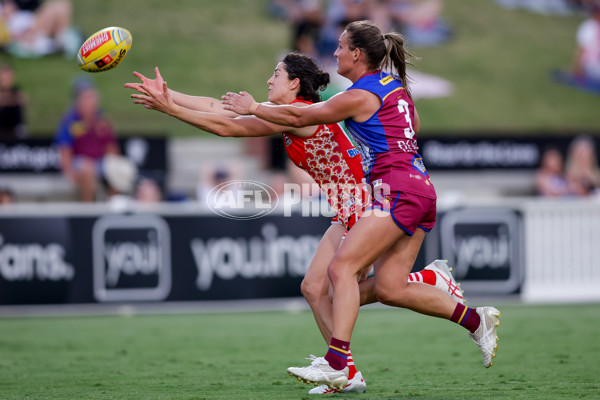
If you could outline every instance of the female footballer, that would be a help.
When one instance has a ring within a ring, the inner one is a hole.
[[[336,213],[331,226],[324,234],[302,283],[302,292],[310,306],[322,335],[327,343],[331,340],[332,318],[332,306],[328,296],[329,286],[327,267],[338,248],[346,231],[352,227],[361,211],[360,184],[363,176],[360,156],[343,130],[338,123],[318,124],[297,128],[268,122],[253,116],[245,116],[223,109],[219,100],[207,97],[190,96],[169,89],[156,67],[156,79],[149,79],[141,74],[133,72],[143,83],[128,83],[124,86],[136,90],[141,94],[133,94],[134,102],[147,108],[160,111],[198,128],[223,137],[254,137],[281,134],[289,157],[297,166],[305,170],[323,190]],[[286,55],[277,65],[272,75],[267,82],[269,104],[290,104],[294,107],[301,108],[322,101],[318,91],[329,83],[329,74],[319,69],[313,59],[300,54],[292,53]],[[406,279],[437,286],[461,303],[462,295],[445,262],[438,260]],[[352,362],[347,384],[338,389],[330,389],[325,386],[312,389],[310,393],[326,393],[336,390],[364,392],[366,385],[361,373],[357,371]],[[368,304],[376,301],[373,289],[373,279],[360,278],[361,304]],[[315,363],[323,362],[321,357]]]
[[[363,158],[365,176],[375,193],[372,208],[381,212],[365,213],[352,228],[329,264],[328,273],[333,289],[333,331],[324,362],[301,368],[289,368],[288,372],[302,380],[338,388],[346,386],[348,376],[347,355],[361,300],[357,279],[363,269],[374,263],[374,289],[377,300],[388,305],[406,308],[428,315],[448,319],[465,327],[482,351],[484,366],[490,367],[497,348],[496,328],[499,324],[500,312],[493,307],[469,308],[429,286],[409,283],[408,278],[426,233],[432,229],[436,220],[436,194],[417,147],[416,137],[419,121],[408,87],[406,67],[410,55],[405,49],[402,35],[395,33],[382,34],[378,27],[368,20],[349,23],[341,35],[334,56],[337,61],[337,72],[354,83],[347,90],[332,97],[326,101],[302,107],[273,104],[259,104],[247,93],[229,93],[222,99],[226,109],[242,114],[251,114],[270,122],[287,126],[300,127],[344,121]]]

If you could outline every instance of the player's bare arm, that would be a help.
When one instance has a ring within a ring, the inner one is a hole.
[[[270,102],[262,103],[257,103],[253,97],[253,96],[246,92],[240,92],[244,95],[240,100],[240,104],[238,108],[231,111],[235,111],[236,115],[250,115],[259,104],[267,106],[276,104]],[[290,125],[284,125],[278,124],[274,121],[270,122],[264,119],[262,119],[266,122],[272,123],[280,128],[280,132],[287,132],[302,137],[307,137],[312,136],[317,128],[317,124],[307,126],[297,127]],[[297,108],[309,107],[309,104],[298,102],[289,106]],[[222,97],[224,100],[230,96],[231,92],[228,93]]]
[[[169,88],[170,95],[175,104],[194,110],[214,113],[229,117],[235,117],[239,114],[224,109],[219,99],[209,97],[188,95]],[[143,86],[142,85],[155,91],[161,91],[164,80],[160,73],[159,68],[155,66],[155,79],[151,79],[136,71],[132,74],[140,79],[141,83],[126,83],[124,87],[136,90],[143,94],[147,94],[139,89]]]
[[[254,103],[249,100],[249,94],[243,91],[239,94],[228,92],[223,98],[224,109],[235,111],[241,114],[252,114],[268,121],[289,126],[301,127],[311,125],[334,123],[350,118],[360,121],[368,119],[380,106],[379,99],[372,94],[362,90],[350,90],[336,95],[326,101],[300,108],[292,105],[270,105]],[[365,102],[369,107],[365,107]]]
[[[143,94],[134,94],[130,96],[134,99],[134,104],[139,104],[147,108],[165,113],[193,126],[219,136],[230,137],[253,137],[268,136],[286,131],[303,136],[309,136],[314,132],[314,128],[311,132],[308,128],[291,128],[275,124],[265,121],[253,116],[239,116],[235,118],[230,118],[218,114],[194,110],[179,105],[174,102],[172,98],[166,82],[163,82],[162,88],[159,92],[152,89],[152,88],[143,84],[139,87],[138,91]]]
[[[413,127],[415,132],[419,133],[420,129],[420,120],[416,107],[414,109],[414,122],[413,120],[414,125]]]

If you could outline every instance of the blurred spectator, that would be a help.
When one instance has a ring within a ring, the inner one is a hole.
[[[291,47],[294,51],[298,51],[313,57],[317,57],[317,43],[319,39],[321,26],[323,22],[323,11],[319,0],[271,0],[268,5],[270,13],[273,17],[284,20],[291,28],[292,32],[292,40]]]
[[[578,89],[596,94],[600,94],[600,0],[582,0],[582,3],[590,14],[589,18],[582,22],[579,27],[576,34],[576,40],[577,46],[570,71],[556,70],[552,72],[554,78],[557,82],[572,86]]]
[[[104,157],[103,165],[103,171],[107,186],[107,203],[112,210],[116,212],[124,212],[130,210],[134,203],[133,191],[137,177],[137,166],[126,157],[112,154],[109,154]]]
[[[390,30],[395,30],[403,34],[408,44],[412,47],[429,46],[438,45],[445,42],[450,39],[452,32],[441,15],[443,10],[444,4],[443,0],[379,0],[379,3],[384,6],[385,13],[382,18],[381,9],[377,16],[381,24],[385,23],[385,15],[390,20],[386,23]],[[377,12],[377,7],[373,9]]]
[[[10,204],[14,203],[15,199],[13,191],[9,188],[5,187],[1,187],[0,190],[0,205],[3,205]]]
[[[317,0],[298,0],[298,12],[292,24],[293,28],[293,37],[292,50],[301,52],[312,57],[318,57],[318,50],[317,48],[324,16],[320,4]]]
[[[564,159],[562,153],[556,148],[552,147],[545,150],[542,155],[540,166],[536,174],[536,191],[538,195],[548,197],[560,197],[568,195],[569,191],[566,177],[564,171]]]
[[[241,179],[241,166],[235,162],[231,162],[227,167],[223,166],[215,166],[208,163],[205,166],[200,172],[200,177],[196,189],[196,196],[198,201],[205,205],[211,206],[214,205],[214,198],[210,198],[211,191],[220,185]],[[227,187],[234,195],[238,188],[237,184]]]
[[[600,0],[588,1],[590,13],[590,17],[583,22],[579,27],[576,34],[577,48],[574,60],[573,71],[576,77],[587,79],[594,81],[600,84]]]
[[[26,136],[26,130],[24,120],[24,112],[26,101],[26,96],[15,83],[15,72],[12,66],[3,63],[0,67],[0,138],[5,139],[22,138]]]
[[[274,18],[283,20],[287,22],[291,19],[294,12],[294,7],[298,0],[269,0],[267,4],[267,8],[270,15]]]
[[[509,9],[525,9],[532,12],[548,15],[571,15],[580,11],[582,5],[580,4],[588,0],[494,0],[500,5]]]
[[[96,201],[96,193],[99,186],[99,180],[104,177],[102,164],[105,156],[109,154],[119,154],[119,149],[116,136],[110,123],[102,114],[99,103],[99,93],[89,80],[79,80],[74,84],[75,105],[65,114],[56,132],[55,141],[60,148],[61,162],[61,167],[64,175],[75,184],[79,191],[80,200],[86,202]]]
[[[596,145],[594,139],[589,136],[583,135],[575,138],[569,145],[566,162],[566,173],[569,190],[573,195],[586,196],[597,194],[600,188],[600,170],[597,162]]]
[[[144,177],[139,180],[134,196],[136,201],[142,203],[154,203],[161,202],[163,199],[161,188],[155,180],[148,178]]]
[[[114,196],[126,196],[130,198],[132,197],[138,172],[135,164],[126,157],[114,154],[106,154],[102,163],[103,173],[107,186],[109,199]]]
[[[370,15],[370,10],[374,0],[328,0],[325,15],[318,47],[320,56],[325,59],[330,59],[338,45],[339,37],[347,24],[353,21],[365,19],[369,19]]]
[[[0,44],[6,47],[9,53],[18,57],[38,57],[62,51],[69,57],[75,54],[82,42],[81,35],[72,26],[72,6],[70,0],[0,0],[0,22],[2,33],[3,43]]]

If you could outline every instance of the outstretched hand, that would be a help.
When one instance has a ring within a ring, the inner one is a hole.
[[[139,90],[142,85],[150,88],[155,91],[161,91],[163,86],[164,80],[161,75],[158,67],[155,67],[155,79],[151,79],[146,77],[140,73],[136,71],[133,72],[133,75],[140,79],[142,83],[128,83],[124,84],[124,87],[129,88],[136,90],[141,93],[147,94]]]
[[[222,96],[223,109],[233,111],[241,115],[247,115],[252,114],[253,109],[253,105],[257,104],[253,97],[249,93],[245,92],[240,92],[239,94],[230,92],[228,92]],[[254,110],[256,107],[254,105]]]
[[[134,99],[133,104],[142,104],[145,108],[159,111],[172,116],[177,107],[177,106],[173,101],[170,95],[166,81],[162,83],[160,90],[155,90],[145,83],[137,86],[136,90],[143,94],[133,94],[130,96]]]

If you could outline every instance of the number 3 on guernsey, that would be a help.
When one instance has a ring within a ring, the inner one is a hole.
[[[405,119],[408,124],[409,127],[404,129],[404,131],[406,138],[411,139],[414,137],[415,133],[410,115],[409,111],[408,104],[406,101],[402,99],[398,101],[398,109],[400,113],[400,114],[404,114]]]

